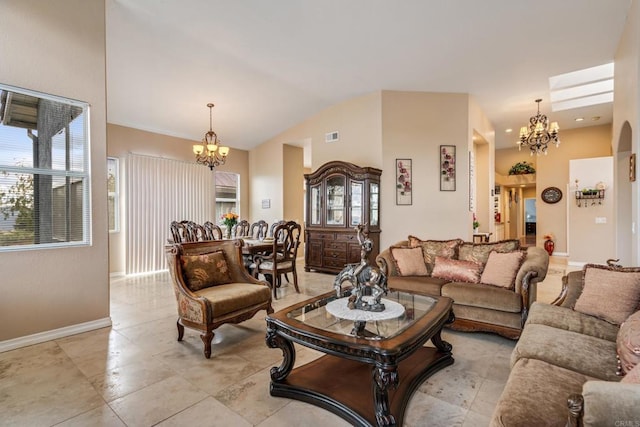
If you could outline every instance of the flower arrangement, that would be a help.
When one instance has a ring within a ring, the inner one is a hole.
[[[543,240],[546,241],[555,241],[555,237],[553,233],[547,233],[543,235]]]
[[[480,223],[477,220],[477,218],[475,212],[473,214],[473,223],[472,221],[473,228],[474,230],[479,228]]]
[[[237,221],[239,217],[238,215],[232,212],[227,213],[221,216],[223,224],[230,230],[233,226],[237,224]]]

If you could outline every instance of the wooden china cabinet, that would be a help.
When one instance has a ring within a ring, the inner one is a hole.
[[[339,273],[347,263],[360,263],[360,245],[358,241],[355,227],[362,222],[369,234],[369,238],[373,243],[373,249],[369,255],[370,264],[375,265],[375,258],[379,252],[380,218],[380,182],[381,170],[370,167],[360,167],[350,163],[339,161],[332,161],[321,166],[313,173],[305,174],[306,192],[305,261],[305,271],[313,270],[331,273]]]

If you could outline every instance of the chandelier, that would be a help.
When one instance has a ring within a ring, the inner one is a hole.
[[[520,137],[518,142],[519,150],[524,146],[529,148],[532,154],[540,155],[542,153],[547,154],[548,143],[553,142],[558,147],[560,143],[558,136],[559,127],[557,122],[553,122],[549,125],[548,119],[546,115],[540,113],[540,109],[539,105],[542,99],[538,99],[534,101],[538,104],[538,111],[536,115],[530,118],[528,126],[521,127],[520,132]]]
[[[207,106],[210,110],[210,129],[204,136],[201,144],[193,144],[193,151],[196,156],[196,162],[208,166],[212,170],[216,167],[224,164],[230,149],[225,146],[220,146],[220,142],[216,134],[212,129],[212,109],[215,105],[212,103],[208,103]]]

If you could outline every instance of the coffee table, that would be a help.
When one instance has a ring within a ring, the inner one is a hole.
[[[381,300],[401,304],[405,311],[397,318],[362,322],[337,318],[326,309],[337,297],[334,291],[286,308],[268,316],[266,342],[269,347],[282,349],[283,361],[280,366],[271,368],[271,381],[270,392],[272,396],[285,397],[307,402],[331,411],[356,426],[402,426],[405,409],[413,393],[425,379],[435,372],[453,363],[452,346],[440,337],[444,324],[453,322],[452,299],[445,297],[436,297],[400,291],[391,291]],[[320,358],[294,369],[296,355],[294,342],[324,353]],[[436,348],[423,346],[430,339]],[[347,288],[341,297],[346,297],[350,294]]]

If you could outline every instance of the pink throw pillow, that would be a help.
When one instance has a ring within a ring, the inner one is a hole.
[[[514,289],[515,279],[520,268],[527,254],[523,251],[515,250],[517,251],[503,253],[495,251],[491,251],[483,271],[480,282],[483,283],[509,289]]]
[[[435,263],[432,275],[434,277],[460,282],[479,283],[481,277],[483,266],[482,264],[472,261],[463,261],[437,256],[435,259]]]

